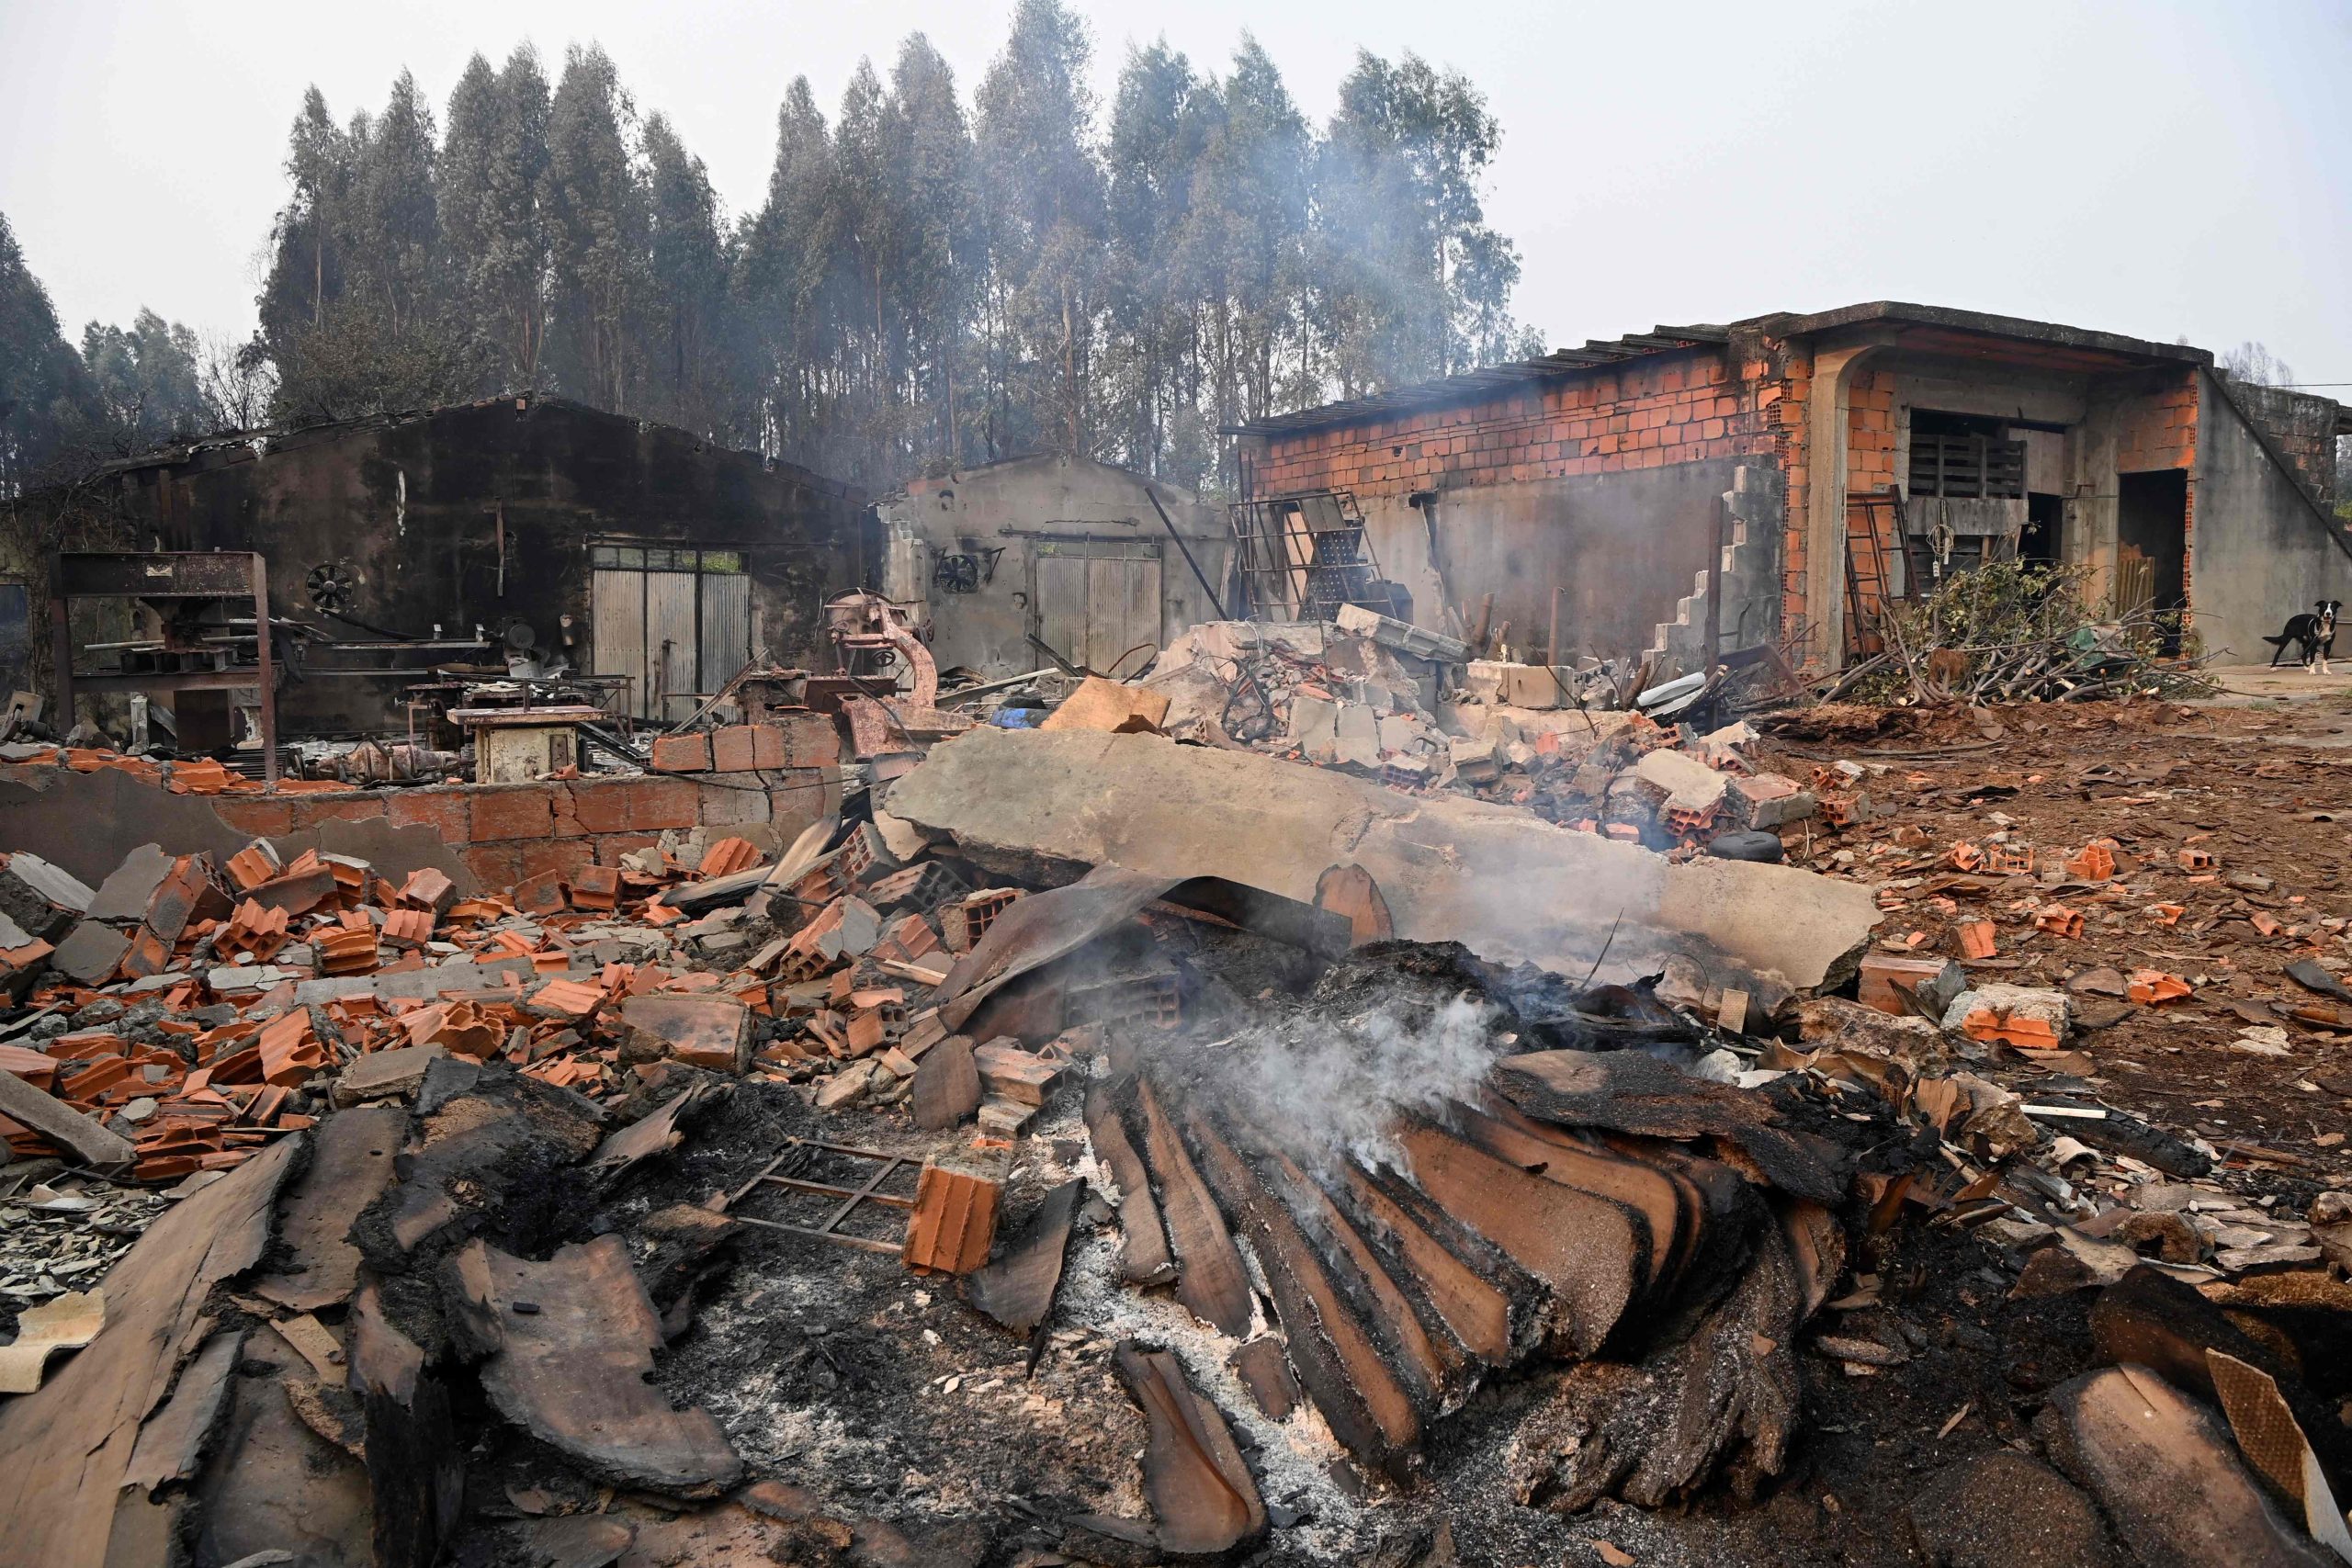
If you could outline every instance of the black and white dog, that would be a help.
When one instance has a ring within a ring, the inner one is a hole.
[[[2277,648],[2270,666],[2276,668],[2290,644],[2299,644],[2301,663],[2307,670],[2314,668],[2323,675],[2331,673],[2328,662],[2342,602],[2330,599],[2316,603],[2316,614],[2296,615],[2287,622],[2280,636],[2262,638]]]

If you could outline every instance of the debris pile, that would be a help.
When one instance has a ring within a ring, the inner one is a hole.
[[[628,1092],[635,1066],[669,1058],[742,1072],[753,1021],[775,1012],[768,984],[737,961],[750,956],[735,908],[762,875],[750,842],[695,832],[610,866],[532,878],[497,896],[460,897],[450,876],[428,865],[395,881],[355,858],[307,851],[289,862],[260,840],[217,866],[209,853],[173,856],[143,845],[95,891],[26,850],[0,863],[0,929],[17,999],[32,1010],[0,1047],[0,1127],[19,1159],[60,1155],[153,1184],[238,1166],[277,1139],[312,1126],[324,1111],[411,1089],[433,1056],[505,1061],[526,1076],[602,1099]]]
[[[2092,569],[2004,560],[1955,576],[1916,602],[1891,604],[1872,617],[1877,651],[1849,666],[1837,682],[1837,692],[1862,700],[1936,704],[2075,702],[2126,696],[2182,696],[2210,694],[2212,684],[2198,672],[2201,660],[2184,656],[2182,614],[2146,605],[2111,615]]]
[[[786,844],[695,828],[600,864],[470,892],[450,874],[258,839],[231,855],[147,844],[91,887],[26,846],[0,860],[0,1104],[12,1162],[0,1168],[0,1513],[18,1521],[0,1561],[96,1565],[176,1540],[206,1568],[279,1552],[323,1563],[469,1562],[931,1563],[1761,1561],[1805,1551],[1862,1562],[2317,1562],[2344,1529],[2352,1213],[2332,1130],[2256,1134],[2222,1075],[2268,1074],[2313,1108],[2351,1092],[2352,953],[2329,874],[2300,883],[2168,763],[2023,761],[1988,713],[1959,749],[1883,755],[1814,710],[1811,735],[1558,705],[1399,622],[1198,628],[1135,684],[1083,678],[1046,718],[952,724],[871,694],[842,701],[855,767],[842,813]],[[2129,1109],[2154,1058],[2197,1051],[2231,1094],[2177,1117]],[[759,773],[760,739],[718,725],[656,766]],[[2064,826],[2023,814],[2062,765]]]

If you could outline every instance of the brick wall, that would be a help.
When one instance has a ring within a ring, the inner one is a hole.
[[[1753,383],[1773,455],[1787,479],[1781,557],[1781,634],[1784,637],[1797,630],[1805,619],[1809,547],[1807,519],[1810,475],[1805,439],[1813,369],[1810,351],[1781,351],[1777,363],[1765,358],[1750,360],[1743,372]]]
[[[1752,388],[1740,382],[1724,350],[1712,348],[1669,353],[1537,384],[1476,403],[1405,413],[1369,423],[1271,436],[1255,464],[1251,493],[1269,497],[1331,488],[1351,491],[1360,498],[1403,496],[1419,490],[1509,483],[1657,468],[1679,463],[1767,454],[1773,448]]]
[[[2120,414],[2116,468],[2120,473],[2177,468],[2195,470],[2198,417],[2198,390],[2194,371],[2184,371],[2175,383],[2124,403]]]
[[[496,889],[548,871],[568,874],[590,864],[616,864],[621,854],[656,843],[663,829],[765,828],[786,841],[839,804],[839,768],[827,765],[725,774],[586,777],[576,781],[210,797],[220,818],[238,831],[272,839],[334,820],[383,818],[395,827],[425,824],[454,847],[485,889]]]
[[[2305,487],[2328,506],[2344,498],[2336,494],[2335,427],[2341,407],[2331,399],[2289,389],[2233,381],[2229,388],[2232,396],[2286,457]]]
[[[2126,402],[2120,412],[2116,464],[2118,474],[2177,468],[2189,471],[2184,512],[2183,592],[2192,608],[2183,615],[2183,626],[2193,626],[2199,386],[2195,369],[2187,369],[2165,387]]]
[[[1896,446],[1895,376],[1889,370],[1859,370],[1849,378],[1847,487],[1849,493],[1882,490],[1897,481],[1895,468]],[[1855,509],[1849,502],[1846,516],[1849,531],[1868,527],[1878,536],[1881,557],[1891,573],[1902,549],[1891,508]],[[1880,609],[1883,592],[1874,590],[1862,595],[1866,609]]]

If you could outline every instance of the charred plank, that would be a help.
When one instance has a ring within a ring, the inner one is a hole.
[[[1395,1470],[1420,1438],[1425,1410],[1395,1371],[1387,1354],[1334,1281],[1322,1255],[1245,1158],[1196,1116],[1187,1127],[1200,1156],[1202,1174],[1253,1247],[1272,1293],[1290,1356],[1303,1386],[1343,1446],[1374,1467]]]
[[[1652,1508],[1691,1494],[1723,1472],[1737,1496],[1750,1500],[1762,1482],[1782,1471],[1799,1407],[1800,1385],[1793,1348],[1803,1296],[1796,1271],[1777,1226],[1762,1229],[1754,1261],[1735,1288],[1679,1346],[1643,1363],[1589,1362],[1568,1370],[1549,1406],[1527,1422],[1514,1441],[1522,1460],[1513,1483],[1518,1501],[1580,1513],[1606,1495]]]
[[[1488,1366],[1505,1364],[1532,1337],[1530,1326],[1540,1288],[1493,1246],[1453,1222],[1408,1184],[1377,1176],[1359,1166],[1348,1165],[1328,1179],[1327,1190],[1351,1214],[1360,1228],[1396,1260],[1395,1276],[1416,1290],[1467,1352]]]
[[[974,1307],[1015,1332],[1026,1335],[1046,1321],[1062,1274],[1067,1244],[1084,1182],[1074,1179],[1053,1189],[1001,1258],[966,1278],[964,1287],[967,1298]]]
[[[1600,1052],[1549,1051],[1506,1058],[1495,1065],[1493,1085],[1524,1112],[1541,1121],[1673,1139],[1719,1138],[1752,1159],[1772,1186],[1827,1205],[1842,1201],[1846,1185],[1829,1147],[1777,1124],[1768,1100],[1698,1077],[1638,1051]]]
[[[1449,1108],[1456,1127],[1474,1144],[1531,1173],[1624,1208],[1636,1224],[1645,1266],[1644,1293],[1655,1293],[1669,1281],[1678,1258],[1685,1258],[1696,1237],[1695,1192],[1690,1211],[1672,1179],[1646,1166],[1600,1153],[1563,1132],[1524,1117],[1506,1102],[1498,1103],[1498,1116],[1465,1105]]]
[[[1158,1183],[1170,1241],[1179,1270],[1176,1288],[1177,1298],[1201,1320],[1237,1338],[1248,1334],[1252,1315],[1252,1299],[1246,1271],[1212,1196],[1148,1081],[1138,1080],[1136,1092],[1146,1132],[1146,1151]]]
[[[1544,1340],[1555,1351],[1582,1357],[1593,1355],[1613,1332],[1634,1299],[1646,1270],[1644,1240],[1631,1213],[1620,1205],[1542,1179],[1426,1122],[1402,1126],[1398,1134],[1417,1185],[1458,1223],[1490,1241],[1547,1289],[1542,1321]]]
[[[1101,1085],[1090,1089],[1085,1100],[1084,1117],[1092,1150],[1118,1187],[1121,1235],[1119,1253],[1121,1279],[1131,1284],[1159,1284],[1174,1278],[1176,1271],[1160,1215],[1142,1162],[1129,1136],[1114,1094]]]
[[[1424,1403],[1451,1405],[1468,1392],[1466,1357],[1442,1330],[1434,1337],[1421,1320],[1417,1308],[1345,1213],[1291,1160],[1276,1152],[1266,1156],[1268,1178],[1307,1234],[1324,1238],[1330,1244],[1323,1255],[1334,1276],[1346,1279],[1360,1295],[1361,1314],[1390,1349],[1391,1364],[1408,1374]]]
[[[1143,1488],[1154,1517],[1149,1542],[1170,1557],[1219,1557],[1263,1536],[1269,1522],[1260,1492],[1220,1413],[1191,1387],[1174,1356],[1125,1342],[1118,1347],[1114,1359],[1123,1382],[1146,1416],[1148,1436],[1143,1460]],[[1124,1542],[1146,1544],[1134,1521],[1086,1517],[1075,1521],[1081,1528]]]

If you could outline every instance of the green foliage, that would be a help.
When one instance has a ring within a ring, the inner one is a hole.
[[[136,452],[174,438],[207,434],[212,427],[199,378],[199,349],[195,334],[186,326],[166,322],[153,310],[141,309],[129,331],[91,321],[85,329],[81,349],[83,361],[97,389],[109,444],[120,451]]]
[[[46,481],[56,468],[86,445],[90,432],[103,417],[97,389],[79,357],[62,337],[51,299],[30,270],[5,215],[0,215],[0,501]]]
[[[921,33],[904,39],[887,73],[862,63],[830,123],[804,78],[786,90],[765,199],[740,218],[722,211],[704,166],[658,112],[640,118],[613,62],[596,47],[571,50],[554,88],[527,45],[497,68],[477,55],[452,91],[442,132],[403,73],[381,112],[338,123],[313,89],[288,133],[288,199],[276,221],[254,355],[276,373],[278,415],[308,419],[535,389],[674,423],[876,487],[931,467],[1046,449],[1102,457],[1201,488],[1221,485],[1222,426],[1532,351],[1507,311],[1518,260],[1483,217],[1482,186],[1501,131],[1472,83],[1419,60],[1360,55],[1329,128],[1309,126],[1265,51],[1246,36],[1221,76],[1159,42],[1131,51],[1108,105],[1088,89],[1094,40],[1064,0],[1018,0],[1006,42],[967,100],[946,62]]]
[[[2007,560],[1992,562],[1950,578],[1918,603],[1892,604],[1877,619],[1888,654],[1883,666],[1849,688],[1858,700],[1892,702],[1958,696],[1991,701],[2060,699],[2086,692],[2113,695],[2128,691],[2191,694],[2206,687],[2194,671],[2195,638],[2183,633],[2179,615],[2142,608],[2119,615],[2095,589],[2093,568]]]

